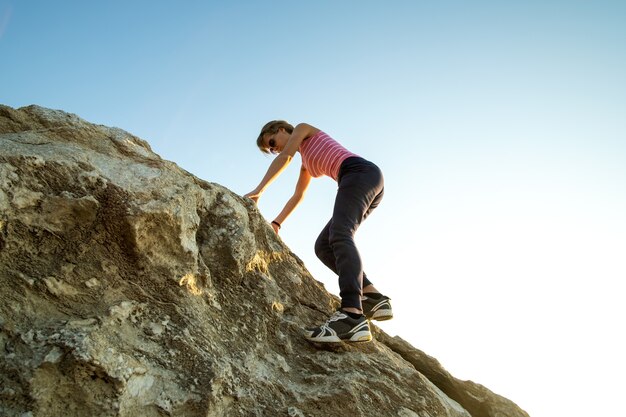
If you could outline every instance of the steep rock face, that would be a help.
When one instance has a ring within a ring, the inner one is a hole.
[[[16,109],[0,105],[0,416],[338,416],[347,413],[357,416],[441,417],[519,417],[528,415],[511,402],[476,384],[453,379],[436,361],[403,341],[376,329],[374,343],[318,349],[302,339],[302,327],[326,319],[338,302],[321,286],[273,232],[252,203],[221,186],[201,180],[156,155],[144,141],[121,130],[91,124],[74,115],[35,106]]]

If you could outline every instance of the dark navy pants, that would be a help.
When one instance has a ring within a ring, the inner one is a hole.
[[[341,301],[341,307],[352,307],[361,309],[361,302],[362,288],[371,284],[363,270],[362,262],[354,241],[354,235],[363,220],[379,205],[384,193],[384,180],[381,170],[374,164],[360,157],[349,157],[341,165],[338,177],[338,189],[332,217],[320,234],[315,243],[315,253],[322,262],[338,275]]]

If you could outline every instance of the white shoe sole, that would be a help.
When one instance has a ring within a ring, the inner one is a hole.
[[[389,320],[393,318],[393,314],[391,309],[381,309],[374,312],[374,314],[370,317],[368,317],[369,320],[373,320],[382,321]]]
[[[308,335],[306,335],[307,340],[312,342],[323,343],[331,343],[354,342],[368,342],[372,340],[372,335],[370,331],[359,331],[354,334],[348,339],[341,339],[337,336],[334,335],[318,337],[311,337]]]

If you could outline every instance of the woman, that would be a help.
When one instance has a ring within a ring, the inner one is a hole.
[[[257,140],[257,145],[263,153],[277,154],[257,188],[245,195],[257,202],[261,195],[291,162],[296,152],[301,152],[302,165],[294,194],[271,224],[276,234],[286,219],[302,200],[312,178],[327,175],[339,183],[332,217],[320,234],[315,244],[315,251],[320,260],[338,275],[341,301],[341,308],[322,325],[307,329],[306,338],[315,342],[329,343],[342,341],[351,342],[371,341],[372,337],[367,319],[386,320],[393,317],[390,300],[376,289],[364,273],[360,256],[354,241],[354,235],[360,224],[378,205],[383,197],[384,183],[382,172],[376,165],[349,151],[321,130],[306,123],[301,123],[294,127],[281,119],[267,123],[262,129]]]

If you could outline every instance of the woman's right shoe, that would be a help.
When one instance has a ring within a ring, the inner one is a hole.
[[[363,294],[364,298],[361,300],[363,312],[367,319],[372,320],[385,321],[393,318],[393,313],[389,297],[381,294],[376,294],[376,298],[374,298],[375,294],[368,293]]]

